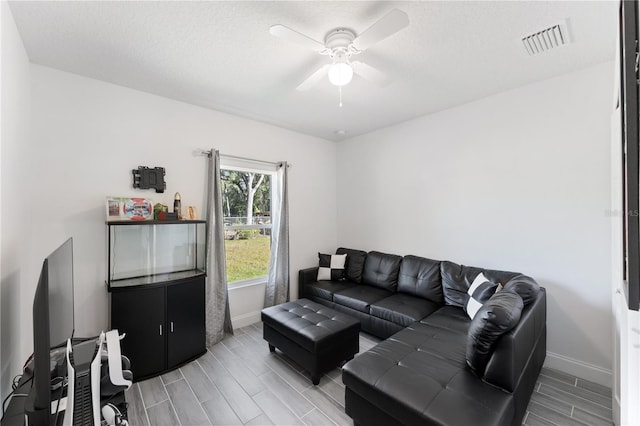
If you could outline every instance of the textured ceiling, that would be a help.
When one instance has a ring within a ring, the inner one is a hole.
[[[209,2],[37,2],[15,1],[10,6],[32,62],[198,105],[255,119],[330,140],[340,140],[536,81],[614,59],[617,5],[616,1],[446,2],[255,2],[237,1]],[[281,23],[319,41],[333,28],[345,27],[359,34],[394,8],[404,10],[409,15],[409,26],[359,55],[358,59],[384,71],[392,81],[387,87],[380,88],[356,76],[343,90],[344,107],[338,108],[338,90],[325,79],[305,93],[294,90],[308,75],[328,61],[326,57],[269,35],[269,26]],[[573,43],[537,56],[528,56],[519,38],[557,23],[565,19]],[[344,136],[336,135],[338,129],[347,132]]]

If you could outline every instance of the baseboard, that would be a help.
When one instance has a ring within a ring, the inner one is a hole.
[[[593,365],[573,358],[551,352],[547,352],[544,366],[553,369],[568,373],[582,379],[598,383],[605,386],[610,387],[612,386],[612,370]]]
[[[232,325],[234,329],[237,328],[241,328],[261,321],[261,311],[254,311],[231,318]]]

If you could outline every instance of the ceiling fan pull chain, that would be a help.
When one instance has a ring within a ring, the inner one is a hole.
[[[339,106],[341,109],[343,105],[342,100],[342,86],[339,86]]]

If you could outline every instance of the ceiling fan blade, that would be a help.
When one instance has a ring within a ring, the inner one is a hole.
[[[283,25],[278,24],[270,27],[269,31],[271,35],[281,38],[288,41],[311,49],[316,51],[320,51],[325,49],[325,45],[309,37],[290,28]]]
[[[386,15],[368,28],[353,41],[353,45],[361,51],[364,51],[373,45],[397,32],[409,25],[408,15],[404,12],[398,9],[393,9]]]
[[[368,81],[380,86],[386,86],[390,81],[386,75],[382,72],[371,66],[365,63],[357,61],[352,61],[351,64],[354,73],[362,77]]]
[[[295,89],[302,92],[307,90],[319,82],[322,78],[326,76],[330,67],[330,64],[326,64],[312,74]]]

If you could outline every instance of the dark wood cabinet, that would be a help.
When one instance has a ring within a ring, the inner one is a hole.
[[[121,343],[122,353],[130,358],[134,381],[138,381],[161,374],[177,367],[205,353],[205,318],[204,295],[205,276],[201,275],[192,278],[152,285],[111,289],[111,328],[127,335]]]
[[[168,285],[166,289],[167,329],[167,367],[171,369],[194,357],[194,354],[201,354],[205,352],[205,309],[204,300],[205,296],[204,277],[180,284]]]
[[[111,328],[127,335],[121,343],[122,353],[130,358],[135,382],[164,373],[196,358],[206,352],[205,336],[206,221],[197,220],[161,221],[145,220],[141,221],[107,221],[107,237],[108,269],[107,286],[111,296]]]
[[[165,324],[164,303],[165,299],[163,286],[153,288],[130,288],[124,291],[113,292],[111,298],[111,329],[117,329],[121,334],[126,332],[126,338],[121,341],[121,350],[131,361],[135,379],[148,376],[165,369],[164,357],[165,341],[161,328]]]

